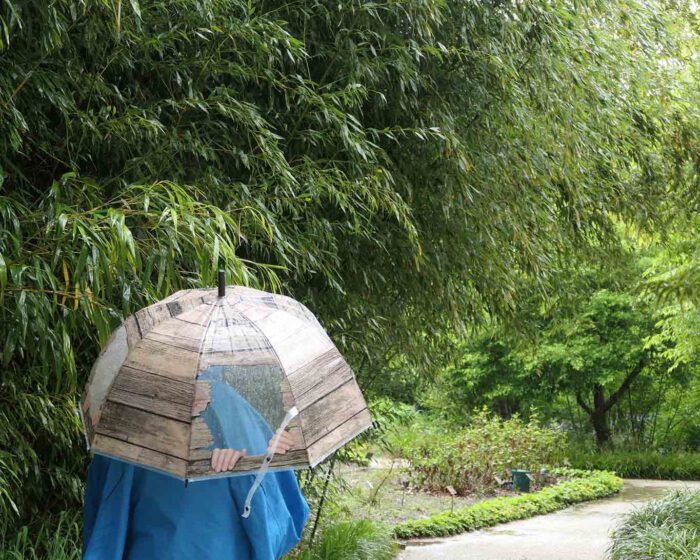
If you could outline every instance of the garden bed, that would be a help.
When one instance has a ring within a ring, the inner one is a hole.
[[[557,470],[565,479],[558,483],[533,493],[498,497],[421,519],[403,522],[396,525],[394,532],[396,537],[404,539],[424,537],[436,537],[452,535],[552,512],[574,504],[609,496],[618,492],[622,487],[624,481],[612,473],[603,471],[581,471],[570,469]]]
[[[410,468],[406,462],[398,459],[382,458],[367,466],[344,465],[338,466],[337,474],[342,480],[344,491],[337,496],[335,504],[340,514],[349,518],[365,518],[392,526],[408,521],[425,518],[445,512],[455,511],[493,498],[517,496],[511,485],[506,484],[499,488],[490,488],[466,496],[452,495],[446,491],[427,491],[411,484]],[[548,476],[546,482],[538,477],[530,484],[533,493],[547,486],[562,481],[561,477]]]
[[[382,460],[367,467],[344,465],[338,468],[338,474],[342,479],[346,489],[337,499],[337,505],[343,514],[349,517],[361,517],[384,523],[391,526],[410,520],[424,518],[447,511],[456,510],[491,498],[517,495],[510,487],[464,496],[452,496],[449,492],[431,491],[424,491],[412,485],[405,464],[399,460]]]

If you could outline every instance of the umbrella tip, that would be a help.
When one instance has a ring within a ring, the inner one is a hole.
[[[225,272],[223,269],[219,269],[218,272],[218,297],[221,298],[225,296],[226,289],[225,282]]]

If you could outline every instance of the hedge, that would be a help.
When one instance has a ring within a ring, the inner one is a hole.
[[[396,526],[394,530],[395,536],[403,539],[425,537],[436,537],[447,536],[475,530],[506,522],[514,521],[552,512],[573,504],[601,498],[617,493],[622,487],[624,481],[613,473],[605,471],[586,471],[571,469],[560,469],[556,473],[569,479],[531,494],[521,494],[516,496],[495,498],[459,509],[453,512],[445,512],[426,518],[404,522]]]
[[[700,453],[679,452],[663,454],[657,452],[653,453],[641,452],[615,452],[573,455],[570,460],[575,468],[591,470],[605,470],[614,472],[624,478],[644,478],[668,480],[700,480]]]

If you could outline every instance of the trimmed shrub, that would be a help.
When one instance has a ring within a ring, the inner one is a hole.
[[[501,497],[488,500],[451,512],[447,512],[426,518],[402,523],[396,526],[394,532],[398,538],[410,538],[446,536],[479,529],[506,522],[514,521],[552,512],[573,504],[609,496],[619,491],[623,484],[623,480],[609,472],[590,472],[567,469],[555,471],[562,476],[575,477],[531,494],[523,494],[511,497]]]
[[[697,560],[700,556],[700,492],[676,491],[661,499],[649,503],[629,514],[613,534],[613,540],[610,551],[611,560]]]
[[[566,447],[566,435],[560,431],[545,427],[535,415],[527,422],[517,416],[504,420],[483,410],[473,418],[469,427],[455,433],[454,429],[442,431],[428,425],[419,424],[411,430],[409,437],[403,437],[400,453],[411,462],[413,483],[427,491],[444,491],[450,485],[461,495],[485,491],[497,487],[496,476],[507,480],[509,468],[527,469],[536,472],[543,466],[560,463],[562,452]]]
[[[685,453],[681,452],[664,454],[638,451],[640,452],[618,452],[583,454],[574,454],[571,461],[573,467],[583,469],[612,471],[625,478],[643,478],[673,480],[700,480],[700,453]]]

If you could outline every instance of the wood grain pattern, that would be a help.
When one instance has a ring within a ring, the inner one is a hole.
[[[330,340],[313,325],[283,311],[276,310],[262,318],[257,316],[258,309],[253,310],[246,310],[243,314],[254,322],[256,326],[267,338],[273,346],[283,368],[288,372],[294,371],[308,362],[315,357],[334,348]]]
[[[211,454],[212,434],[200,413],[211,399],[211,395],[202,393],[196,403],[196,375],[212,366],[280,366],[286,374],[279,388],[285,410],[295,406],[301,413],[287,426],[294,439],[294,447],[287,454],[275,456],[270,468],[301,467],[317,463],[371,424],[371,417],[352,371],[316,319],[306,308],[294,300],[248,288],[229,286],[225,300],[217,299],[215,290],[184,290],[138,312],[124,322],[129,354],[111,387],[91,438],[96,451],[126,459],[180,476],[199,477],[211,474]],[[237,465],[235,472],[252,473],[260,469],[263,455],[245,457]]]
[[[357,385],[353,380],[340,387],[335,391],[318,400],[313,404],[301,412],[299,416],[306,444],[308,447],[332,431],[362,410],[367,406]]]
[[[180,320],[177,318],[172,318],[161,323],[152,329],[149,334],[157,333],[162,336],[169,337],[192,339],[200,342],[204,337],[207,330],[205,326]]]
[[[131,406],[143,410],[185,422],[190,421],[192,403],[194,396],[194,382],[165,377],[123,366],[118,374],[108,395],[108,400]]]
[[[201,340],[194,339],[174,336],[172,335],[163,335],[159,333],[154,329],[146,335],[145,339],[173,346],[193,352],[199,352],[201,345]]]
[[[202,304],[188,311],[183,312],[175,318],[184,322],[198,324],[206,327],[209,323],[213,310],[212,305]]]
[[[180,290],[170,295],[159,301],[158,304],[167,304],[178,300],[187,299],[190,294],[193,290],[191,289],[183,289],[185,290]]]
[[[130,353],[125,365],[131,368],[169,377],[185,379],[194,379],[197,373],[199,354],[195,352],[148,339],[143,339]]]
[[[184,295],[176,299],[171,300],[167,299],[160,302],[166,304],[170,313],[171,317],[176,317],[183,313],[190,311],[199,306],[203,305],[203,297],[211,293],[211,290],[197,290],[194,289],[181,291]]]
[[[191,404],[192,400],[195,383],[192,381],[166,377],[139,370],[123,365],[114,383],[114,388],[118,388],[123,390],[133,392],[154,398],[157,398],[180,404]]]
[[[100,434],[96,434],[92,443],[92,450],[95,452],[122,459],[161,470],[182,478],[186,477],[187,462],[183,459],[175,457],[107,436]]]
[[[212,450],[208,448],[212,442],[208,427],[201,418],[195,418],[192,423],[193,428],[190,449],[190,461],[196,461],[211,460]],[[294,443],[287,453],[293,451],[304,451],[305,447],[301,428],[297,421],[298,417],[291,421],[287,429],[293,439]]]
[[[177,420],[187,422],[191,415],[189,406],[151,398],[141,395],[117,389],[113,389],[109,394],[108,401],[122,404]]]
[[[108,401],[103,408],[99,422],[95,428],[97,433],[156,451],[184,459],[188,459],[190,424],[161,416],[119,403]]]
[[[289,372],[297,370],[312,359],[329,351],[334,348],[330,341],[318,335],[317,331],[310,327],[285,338],[271,341],[275,351],[284,369]]]
[[[245,299],[239,303],[235,304],[234,309],[245,316],[253,323],[257,324],[261,321],[266,319],[277,311],[273,308],[261,305],[257,305]]]
[[[304,466],[308,464],[307,454],[305,450],[299,450],[295,451],[290,451],[283,455],[275,455],[270,465],[271,469],[286,467],[297,467]],[[209,452],[209,457],[202,459],[189,462],[188,471],[188,477],[220,474],[213,471],[211,465],[211,452]],[[258,455],[241,458],[231,472],[236,473],[253,473],[261,467],[264,455]]]
[[[302,432],[300,423],[298,417],[296,417],[288,424],[287,431],[292,437],[294,442],[290,450],[300,450],[305,449],[304,437]]]
[[[141,341],[142,338],[141,333],[135,318],[132,315],[125,320],[123,324],[126,330],[127,334],[127,343],[130,350],[135,347],[137,343]]]
[[[368,409],[365,408],[345,422],[308,447],[309,464],[313,467],[352,438],[372,425],[372,419]]]
[[[152,320],[153,328],[165,321],[172,318],[170,311],[166,303],[160,302],[147,308],[146,308]]]
[[[293,394],[287,377],[283,377],[281,383],[281,387],[282,403],[285,410],[289,410],[296,405],[296,402]]]
[[[190,450],[190,458],[192,458],[192,452],[195,450],[206,448],[210,446],[213,442],[213,437],[205,420],[201,417],[197,417],[192,420],[189,448]],[[208,450],[209,456],[211,456],[211,450]]]
[[[198,417],[205,410],[211,401],[211,384],[206,381],[197,380],[195,383],[195,393],[192,405],[191,413],[192,417]]]
[[[297,408],[301,411],[321,398],[354,378],[354,374],[338,351],[335,348],[317,357],[300,368],[289,374],[288,379],[296,401]]]
[[[145,308],[136,312],[133,316],[138,326],[138,329],[141,334],[142,338],[145,336],[152,327],[152,320],[148,312]]]

